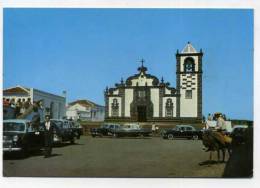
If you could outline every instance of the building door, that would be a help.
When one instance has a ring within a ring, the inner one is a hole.
[[[145,122],[146,120],[146,106],[139,106],[137,107],[138,117],[138,122]]]

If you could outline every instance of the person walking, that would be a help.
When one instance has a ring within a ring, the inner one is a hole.
[[[51,156],[53,140],[53,132],[54,126],[52,122],[50,121],[50,117],[51,116],[47,115],[45,117],[45,122],[43,123],[44,131],[44,158],[47,158]]]

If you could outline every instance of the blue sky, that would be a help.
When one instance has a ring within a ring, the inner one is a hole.
[[[198,51],[201,47],[204,51],[203,64],[203,113],[206,114],[219,111],[225,113],[229,118],[248,119],[253,119],[253,10],[245,9],[238,9],[234,10],[228,9],[4,9],[4,63],[3,68],[4,72],[3,81],[4,88],[20,85],[35,88],[57,94],[61,94],[63,90],[67,90],[67,98],[69,102],[78,99],[88,99],[100,104],[104,105],[104,99],[103,92],[106,86],[111,87],[123,77],[125,79],[133,74],[137,73],[137,68],[140,64],[139,59],[144,58],[149,73],[170,82],[172,86],[176,87],[176,63],[175,54],[177,49],[182,50],[189,40]]]

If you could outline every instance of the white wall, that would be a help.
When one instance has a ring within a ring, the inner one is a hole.
[[[115,95],[118,95],[119,93],[119,89],[117,89],[113,91],[114,96]]]
[[[73,105],[68,107],[66,111],[66,115],[68,118],[77,119],[78,119],[78,114],[80,114],[80,118],[83,119],[90,119],[91,117],[91,107],[87,108],[77,103]]]
[[[87,107],[81,105],[77,103],[73,105],[68,107],[67,109],[69,110],[73,110],[86,111],[90,112],[91,110],[90,106],[89,108],[85,108]]]
[[[180,81],[180,85],[181,87],[180,92],[181,96],[180,101],[180,116],[183,117],[197,117],[197,98],[198,92],[197,88],[198,88],[197,78],[197,74],[194,75],[196,76],[192,76],[196,79],[192,80],[192,83],[195,83],[195,85],[191,85],[193,86],[188,88],[185,85],[186,89],[182,89],[183,83],[183,77],[185,77],[191,74],[181,74]],[[195,67],[195,71],[198,71],[198,56],[181,56],[180,63],[181,67],[181,71],[184,71],[184,61],[185,59],[190,57],[194,59]],[[192,99],[185,99],[185,94],[186,90],[191,90],[191,88],[195,88],[195,90],[192,90]]]
[[[165,114],[166,110],[165,110],[167,98],[168,100],[169,98],[172,99],[173,105],[173,117],[176,117],[176,97],[163,97],[162,107],[163,105],[162,110],[162,117],[166,117]]]
[[[112,114],[112,107],[113,99],[117,99],[117,100],[119,104],[119,117],[121,117],[121,101],[122,103],[121,97],[109,97],[109,102],[108,100],[109,104],[108,102],[109,106],[109,114],[108,114],[110,118]]]
[[[46,108],[50,108],[52,101],[53,103],[53,118],[58,119],[64,117],[66,113],[65,101],[66,101],[65,97],[60,96],[45,92],[34,89],[33,90],[33,101],[36,101],[43,100],[43,105],[44,109]]]
[[[159,88],[151,88],[151,100],[153,104],[153,117],[159,117]]]
[[[133,89],[125,89],[125,117],[130,117],[131,113],[130,115],[130,104],[132,103],[133,99]]]
[[[165,94],[171,94],[171,90],[166,88],[165,89]]]
[[[142,72],[141,74],[138,78],[134,79],[132,79],[132,86],[136,86],[136,83],[138,83],[138,86],[145,86],[146,82],[147,84],[147,86],[152,86],[153,79],[151,78],[147,78]],[[141,77],[142,76],[144,77]]]
[[[105,108],[103,107],[96,107],[92,109],[92,116],[91,121],[103,121],[105,117]]]
[[[196,84],[196,85],[192,86],[196,88],[195,90],[192,90],[192,99],[185,99],[185,93],[186,89],[180,89],[181,98],[180,99],[180,116],[183,117],[197,117],[197,85],[197,76],[196,74],[196,79],[192,81],[192,82]],[[182,80],[183,76],[183,75],[182,75],[180,80],[181,86],[183,82]]]

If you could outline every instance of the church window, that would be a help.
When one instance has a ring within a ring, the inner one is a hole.
[[[172,99],[167,99],[165,109],[165,116],[168,117],[173,117],[173,104]]]
[[[112,108],[112,116],[114,117],[118,117],[119,115],[119,104],[117,100],[118,99],[113,99]]]
[[[185,59],[184,64],[184,71],[187,72],[194,72],[195,70],[195,66],[194,59],[190,57],[189,57]]]
[[[185,94],[185,98],[188,99],[192,99],[192,90],[186,90]]]
[[[146,96],[146,95],[145,91],[138,91],[138,97],[141,98],[145,98]]]

